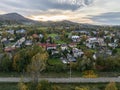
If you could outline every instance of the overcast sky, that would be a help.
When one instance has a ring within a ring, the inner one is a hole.
[[[120,0],[0,0],[0,14],[11,13],[15,12],[25,16],[26,17],[36,20],[44,21],[53,20],[51,21],[69,20],[76,22],[82,23],[97,24],[101,24],[116,25],[120,24]]]

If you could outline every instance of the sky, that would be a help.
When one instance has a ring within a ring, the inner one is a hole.
[[[34,20],[43,21],[56,21],[69,20],[74,22],[83,23],[93,24],[106,25],[120,25],[120,4],[119,6],[120,0],[0,0],[0,14],[13,13],[18,13],[26,17]]]

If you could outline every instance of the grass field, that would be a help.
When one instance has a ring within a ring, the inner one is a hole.
[[[0,90],[18,90],[17,84],[18,85],[17,83],[10,83],[12,84],[8,83],[0,83]]]
[[[58,64],[63,64],[61,60],[59,59],[55,59],[57,58],[53,59],[49,59],[48,62],[53,65]]]
[[[117,53],[120,54],[120,48],[117,48],[118,53],[117,51]]]
[[[19,77],[23,74],[22,73],[14,72],[0,72],[0,77]]]
[[[56,34],[50,34],[47,36],[54,38],[58,35]]]

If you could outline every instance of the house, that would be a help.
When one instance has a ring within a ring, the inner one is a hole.
[[[73,56],[76,58],[80,57],[84,55],[84,52],[83,51],[78,49],[79,48],[73,48],[72,53],[73,51]]]
[[[94,38],[89,38],[85,41],[88,43],[94,43],[98,42],[96,37],[92,37]]]
[[[38,39],[39,37],[39,35],[35,34],[34,34],[31,36],[35,39]]]
[[[21,46],[25,41],[26,40],[25,37],[20,38],[17,42],[14,42],[16,43],[12,46],[15,47],[20,48]]]
[[[76,60],[72,55],[68,54],[67,55],[67,60],[70,62],[76,62]]]
[[[43,34],[39,34],[39,38],[43,38],[45,36]]]
[[[61,57],[60,60],[61,60],[63,64],[69,64],[70,62],[65,58]]]
[[[15,40],[16,39],[12,37],[8,39],[10,40],[8,41],[12,41],[11,42]]]
[[[59,51],[57,50],[52,50],[52,54],[51,52],[52,55],[59,54]]]
[[[39,45],[47,50],[52,50],[57,48],[57,45],[55,44],[46,43],[43,43],[39,44]]]
[[[62,52],[63,51],[68,49],[68,48],[67,44],[62,44],[61,47]]]
[[[6,42],[7,40],[7,38],[3,38],[2,37],[1,42]]]
[[[6,32],[10,34],[14,34],[14,30],[7,30]]]
[[[119,44],[113,43],[108,43],[108,46],[114,48],[116,48],[118,45]]]
[[[71,36],[72,41],[75,42],[79,42],[80,40],[80,36],[74,35],[75,36]]]
[[[26,40],[25,43],[26,46],[31,46],[33,44],[32,41],[33,40]]]
[[[18,30],[15,32],[18,34],[25,34],[26,32],[26,30],[22,29]]]
[[[76,30],[73,32],[77,33],[84,34],[88,35],[90,33],[88,31],[84,30]]]
[[[15,48],[11,47],[5,47],[4,50],[6,52],[10,52],[15,50]]]
[[[110,32],[106,30],[104,31],[105,35],[109,33]]]
[[[107,49],[103,48],[105,49],[102,49],[97,52],[93,55],[93,58],[96,59],[99,57],[107,58],[108,57],[112,55],[112,50]]]
[[[86,46],[89,48],[96,48],[96,46],[105,46],[106,45],[103,38],[98,38],[94,37],[92,38],[88,38],[86,41]]]
[[[69,47],[73,48],[77,47],[77,44],[75,43],[71,43],[70,42]]]
[[[60,36],[55,36],[55,40],[60,40]]]

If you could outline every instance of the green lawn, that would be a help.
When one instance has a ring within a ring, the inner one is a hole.
[[[49,34],[48,36],[53,38],[55,42],[55,43],[59,44],[63,44],[66,43],[62,40],[55,40],[55,37],[59,35],[56,34]]]
[[[18,90],[17,84],[15,83],[0,83],[0,90]]]
[[[58,35],[56,34],[52,33],[54,34],[50,34],[47,36],[54,38]]]
[[[117,51],[117,53],[120,54],[120,48],[117,48],[118,53]]]
[[[0,72],[0,77],[19,77],[23,74],[22,73],[14,72]]]
[[[61,60],[56,58],[52,58],[54,59],[49,59],[48,62],[53,65],[58,64],[63,64]]]
[[[70,71],[69,70],[65,72],[57,72],[59,73],[55,72],[46,72],[42,73],[40,77],[48,77],[57,78],[55,77],[64,78],[62,77],[70,78]],[[71,77],[82,77],[82,72],[77,72],[73,70],[71,72]]]

